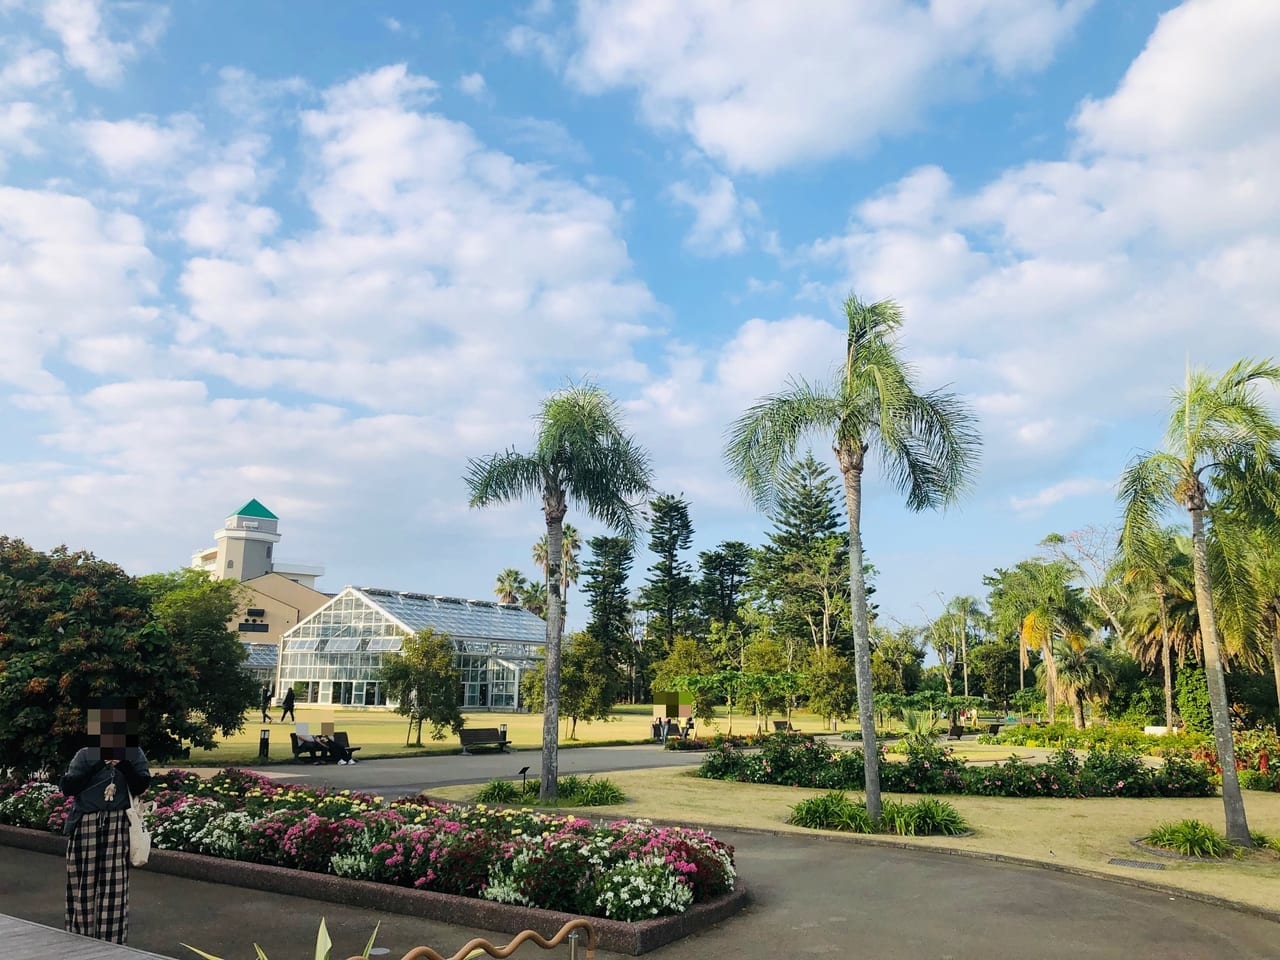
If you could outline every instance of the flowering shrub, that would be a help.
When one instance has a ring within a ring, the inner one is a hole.
[[[1057,722],[1042,726],[1023,724],[1005,726],[997,736],[981,735],[978,742],[1023,746],[1048,746],[1091,750],[1099,746],[1127,748],[1142,754],[1162,754],[1172,750],[1185,752],[1211,743],[1211,739],[1203,734],[1186,732],[1168,735],[1148,735],[1140,728],[1121,723],[1090,726],[1078,731],[1071,723]]]
[[[373,794],[327,791],[269,782],[255,774],[231,770],[206,780],[173,771],[157,775],[148,821],[155,847],[276,865],[453,894],[631,920],[682,912],[691,904],[733,890],[736,875],[732,848],[699,829],[655,828],[651,823],[619,821],[600,828],[583,818],[538,812],[440,803],[424,797],[400,797],[386,806]],[[70,801],[47,782],[0,782],[0,822],[60,831]],[[586,777],[579,786],[599,783]]]

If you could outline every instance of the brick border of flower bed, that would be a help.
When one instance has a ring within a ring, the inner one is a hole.
[[[152,848],[146,870],[164,874],[417,917],[453,925],[513,934],[532,928],[548,937],[577,915],[413,889],[286,868]],[[722,922],[743,909],[750,899],[739,877],[732,892],[708,902],[693,905],[683,914],[630,923],[587,916],[597,934],[599,948],[636,957]],[[0,824],[0,845],[64,857],[67,840],[59,834]]]

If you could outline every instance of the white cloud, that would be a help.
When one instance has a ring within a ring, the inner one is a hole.
[[[11,55],[11,59],[0,69],[0,97],[12,95],[21,92],[45,86],[56,80],[60,72],[59,59],[56,53],[47,49],[30,49]]]
[[[110,35],[113,25],[104,22],[105,4],[100,0],[46,0],[43,6],[43,21],[61,40],[65,59],[72,66],[80,70],[95,84],[108,85],[118,82],[122,77],[125,64],[137,57],[141,49],[152,45],[164,29],[166,16],[163,8],[139,4],[121,5],[120,10],[133,14],[138,22],[131,27],[131,40],[114,40]]]
[[[672,199],[694,211],[694,221],[685,239],[686,248],[705,257],[738,253],[745,248],[747,240],[746,224],[759,219],[759,209],[753,201],[739,198],[733,182],[723,175],[712,174],[703,190],[687,180],[675,183],[668,189]]]
[[[387,29],[393,32],[399,32],[403,30],[403,25],[400,21],[393,17],[383,17],[380,21]]]
[[[849,3],[844,0],[815,0],[786,4],[763,0],[728,4],[713,0],[582,0],[576,25],[577,41],[565,74],[576,87],[593,94],[619,88],[636,90],[645,118],[656,127],[683,129],[703,151],[737,170],[764,172],[861,149],[883,136],[911,129],[930,105],[966,93],[988,72],[1007,77],[1043,67],[1089,6],[1091,0],[978,0],[968,3]],[[508,46],[516,52],[536,52],[553,65],[559,51],[552,36],[524,26],[508,35]]]
[[[575,164],[590,163],[591,157],[585,146],[571,134],[562,123],[534,117],[520,117],[506,123],[507,139],[513,144],[530,147],[536,152],[550,159]]]
[[[1038,515],[1050,507],[1072,498],[1101,495],[1114,493],[1115,487],[1114,482],[1093,478],[1073,478],[1054,484],[1025,497],[1011,497],[1009,502],[1011,507],[1020,514],[1029,515]]]
[[[0,161],[3,161],[5,151],[10,151],[27,154],[35,152],[37,147],[32,135],[43,123],[40,112],[35,104],[23,100],[0,104]]]
[[[460,90],[469,96],[476,98],[482,98],[487,92],[487,87],[485,79],[483,75],[479,73],[469,73],[460,77],[458,84]]]
[[[162,173],[195,150],[201,134],[200,121],[188,114],[180,114],[161,124],[153,118],[112,121],[90,121],[82,124],[80,128],[87,146],[107,171],[114,176],[125,176],[135,179],[148,174]]]
[[[1086,100],[1076,120],[1083,144],[1095,150],[1148,156],[1171,150],[1190,152],[1234,147],[1250,142],[1261,128],[1274,128],[1277,92],[1280,86],[1280,4],[1255,0],[1191,0],[1163,15],[1141,55],[1131,64],[1116,93],[1102,101]]]

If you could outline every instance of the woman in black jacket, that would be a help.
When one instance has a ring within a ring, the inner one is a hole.
[[[59,785],[62,793],[76,800],[63,832],[69,837],[67,855],[66,929],[72,933],[123,944],[127,942],[129,877],[129,824],[127,812],[133,796],[139,796],[148,789],[151,777],[146,757],[140,747],[127,745],[134,737],[128,736],[129,710],[105,708],[100,711],[90,711],[89,730],[91,744],[96,739],[99,745],[82,748],[76,753]]]

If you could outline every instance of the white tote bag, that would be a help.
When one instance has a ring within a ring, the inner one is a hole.
[[[131,803],[126,812],[129,820],[130,858],[131,865],[137,867],[145,865],[148,861],[151,848],[151,836],[146,828],[143,815],[144,807],[140,798],[130,795]]]

